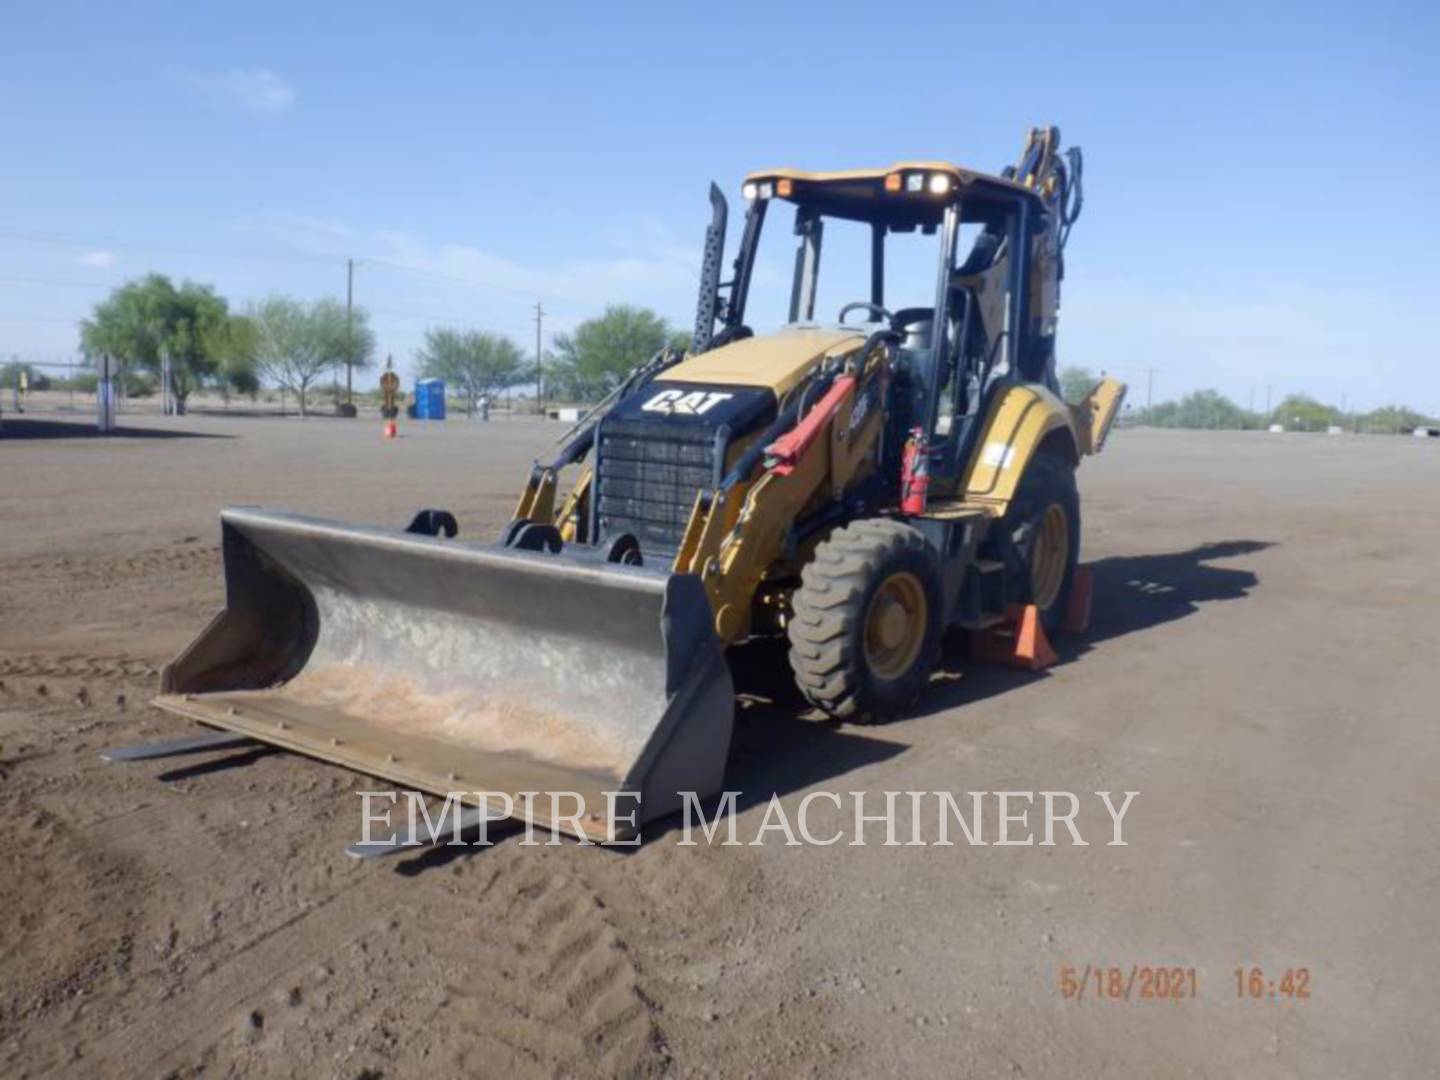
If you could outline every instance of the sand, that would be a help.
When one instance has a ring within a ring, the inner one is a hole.
[[[195,636],[222,600],[216,512],[223,503],[252,503],[401,527],[421,505],[451,508],[466,536],[492,536],[506,520],[529,462],[557,433],[538,422],[403,424],[401,441],[382,442],[377,421],[183,418],[136,420],[132,437],[0,439],[0,847],[0,1074],[7,1076],[807,1075],[1424,1076],[1440,1057],[1434,1022],[1440,858],[1431,822],[1440,792],[1440,598],[1434,540],[1440,529],[1440,443],[1407,439],[1124,431],[1081,472],[1086,553],[1098,581],[1094,628],[1043,675],[968,668],[956,648],[916,715],[880,728],[837,727],[810,719],[784,689],[783,659],[751,655],[727,784],[742,792],[741,836],[752,837],[772,793],[792,815],[810,791],[1140,790],[1124,829],[1130,846],[971,848],[852,846],[685,846],[672,822],[632,852],[518,842],[359,864],[342,853],[359,836],[361,776],[282,753],[242,753],[121,767],[100,764],[99,749],[194,730],[146,706],[162,662]],[[1063,967],[1193,966],[1198,996],[1181,1001],[1065,1000]],[[1309,968],[1310,999],[1237,997],[1235,968]],[[846,812],[818,802],[810,820],[817,835],[845,826]]]

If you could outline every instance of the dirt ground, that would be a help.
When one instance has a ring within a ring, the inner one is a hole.
[[[679,830],[662,827],[637,851],[517,843],[359,863],[342,853],[359,836],[361,776],[281,753],[240,753],[127,766],[102,765],[100,749],[194,730],[148,706],[159,667],[197,633],[221,602],[217,509],[246,502],[398,527],[421,505],[452,508],[469,538],[492,536],[507,517],[526,466],[559,431],[537,422],[410,424],[389,444],[371,420],[136,419],[126,436],[103,441],[55,420],[13,427],[8,416],[0,467],[0,1076],[383,1076],[438,1075],[1424,1076],[1439,1062],[1440,848],[1433,823],[1440,790],[1440,575],[1440,440],[1123,431],[1082,472],[1085,553],[1098,582],[1093,629],[1043,675],[968,667],[954,648],[916,715],[879,728],[837,727],[805,718],[787,701],[740,711],[727,785],[742,792],[741,838],[752,837],[772,792],[792,814],[809,791],[1140,791],[1125,821],[1126,847],[1105,846],[1109,821],[1081,808],[1088,847],[970,847],[800,846],[681,846]],[[1061,969],[1070,967],[1194,967],[1196,997],[1161,1001],[1061,994]],[[1236,967],[1309,970],[1309,999],[1238,996]],[[826,836],[851,812],[814,803],[811,829]]]

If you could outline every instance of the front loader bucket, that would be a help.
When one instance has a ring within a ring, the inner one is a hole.
[[[164,669],[158,707],[412,788],[495,808],[513,804],[514,816],[596,839],[631,836],[640,823],[678,810],[686,790],[702,798],[721,790],[732,725],[733,689],[707,598],[696,578],[535,553],[489,548],[281,513],[229,508],[221,513],[227,606],[192,645]]]

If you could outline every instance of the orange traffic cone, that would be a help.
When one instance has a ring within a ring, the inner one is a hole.
[[[1093,572],[1089,566],[1076,566],[1071,591],[1062,627],[1064,633],[1068,635],[1084,634],[1090,624],[1094,586]]]
[[[1038,671],[1054,664],[1058,658],[1049,642],[1036,606],[1030,605],[1012,606],[1007,612],[1007,621],[1004,626],[980,632],[972,637],[973,654],[982,661],[1032,671]]]
[[[1030,670],[1039,670],[1054,664],[1058,658],[1048,640],[1036,606],[1032,604],[1024,607],[1016,637],[1014,657],[1017,666]]]
[[[392,419],[387,421],[384,428],[384,433],[383,437],[386,439],[394,439],[398,437],[398,429],[396,421]]]

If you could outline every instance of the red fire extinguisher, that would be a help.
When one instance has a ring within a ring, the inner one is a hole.
[[[913,516],[925,513],[929,481],[929,454],[928,441],[922,428],[916,427],[911,432],[906,444],[902,461],[900,508],[903,514]]]

